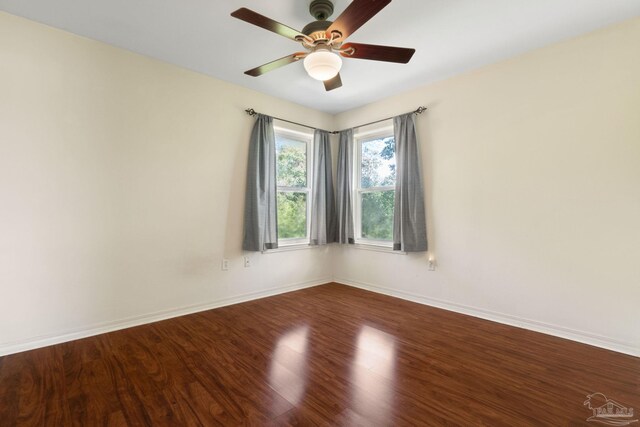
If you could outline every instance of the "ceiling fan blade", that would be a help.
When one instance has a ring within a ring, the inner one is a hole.
[[[246,8],[241,8],[231,13],[231,16],[257,26],[268,30],[288,38],[295,41],[297,37],[305,37],[305,35],[298,31],[285,25],[271,19]]]
[[[330,34],[334,31],[340,32],[342,36],[340,40],[344,40],[352,34],[365,23],[392,1],[390,0],[354,0],[330,26],[327,30],[327,33]]]
[[[255,77],[259,76],[273,70],[292,63],[296,62],[306,56],[306,53],[298,52],[291,55],[289,55],[262,65],[251,70],[245,71],[245,74]]]
[[[330,91],[334,89],[336,89],[342,86],[342,83],[341,78],[339,72],[336,76],[328,80],[324,81],[324,84],[326,91]]]
[[[415,49],[376,45],[363,44],[359,43],[346,43],[341,46],[341,50],[346,50],[346,52],[340,52],[341,55],[346,58],[352,58],[373,60],[400,63],[408,63],[415,52]],[[353,53],[349,55],[349,49],[353,47]]]

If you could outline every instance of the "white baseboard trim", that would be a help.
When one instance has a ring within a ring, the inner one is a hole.
[[[198,304],[136,316],[114,321],[99,323],[83,328],[74,329],[57,334],[35,337],[30,339],[12,342],[0,345],[0,356],[3,356],[53,345],[132,327],[208,310],[272,296],[280,294],[312,287],[332,282],[332,278],[325,278],[317,280],[302,282],[234,296],[212,301],[202,304]]]
[[[595,334],[518,317],[446,301],[367,283],[345,279],[337,278],[333,280],[338,283],[418,303],[504,324],[534,331],[618,352],[633,356],[640,357],[640,348],[632,343],[615,340]]]

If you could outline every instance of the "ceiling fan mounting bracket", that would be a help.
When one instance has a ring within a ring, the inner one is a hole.
[[[333,40],[342,38],[343,36],[343,35],[340,31],[336,30],[332,30],[331,33],[331,37]]]
[[[310,3],[309,10],[312,17],[318,21],[322,21],[327,20],[329,16],[331,16],[334,10],[333,2],[330,0],[314,0]]]
[[[356,51],[356,49],[355,48],[350,46],[349,48],[343,49],[338,48],[334,50],[338,52],[343,56],[347,56],[349,57],[353,55]]]

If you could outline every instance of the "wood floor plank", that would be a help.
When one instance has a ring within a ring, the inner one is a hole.
[[[401,426],[405,425],[522,426],[586,425],[591,412],[583,403],[588,394],[598,392],[640,413],[640,359],[566,340],[336,284],[321,286],[190,315],[0,358],[0,426],[216,426]]]

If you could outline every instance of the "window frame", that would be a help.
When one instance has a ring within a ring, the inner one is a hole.
[[[281,186],[277,185],[278,177],[278,161],[276,155],[276,204],[277,202],[277,196],[280,192],[299,193],[306,193],[306,233],[304,237],[298,238],[280,238],[278,235],[278,246],[283,248],[297,246],[309,245],[310,237],[310,229],[311,203],[313,176],[312,172],[313,168],[313,141],[314,135],[307,130],[297,129],[292,126],[278,123],[274,120],[274,135],[277,141],[278,136],[282,136],[286,138],[306,143],[306,187],[301,187]]]
[[[355,152],[353,158],[353,190],[352,201],[354,220],[354,239],[356,245],[372,246],[391,250],[393,247],[393,239],[389,240],[370,239],[362,237],[362,194],[367,193],[395,190],[395,184],[392,186],[362,187],[362,143],[370,140],[386,138],[390,136],[395,137],[394,133],[393,122],[390,120],[381,123],[374,127],[366,130],[362,129],[358,129],[354,134],[354,148]]]

